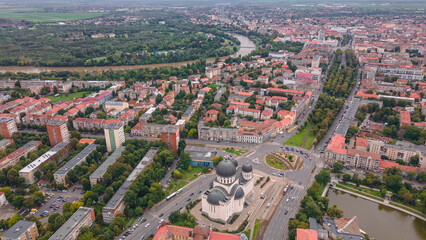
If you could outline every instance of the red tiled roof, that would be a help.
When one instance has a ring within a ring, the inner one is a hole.
[[[400,111],[400,116],[402,125],[403,124],[411,124],[411,117],[409,112],[407,111]]]
[[[336,134],[332,137],[331,141],[327,147],[327,149],[331,150],[331,151],[345,154],[347,153],[347,149],[345,149],[346,144],[345,143],[345,139],[342,135],[338,134]]]
[[[383,168],[391,168],[395,167],[398,168],[399,166],[399,164],[398,163],[384,160],[381,160],[380,163],[380,167]]]
[[[297,228],[297,231],[296,240],[316,240],[318,239],[317,235],[317,231],[316,230],[306,229]]]
[[[228,234],[226,233],[212,232],[210,234],[210,240],[241,240],[241,237],[239,236]]]
[[[368,140],[364,138],[357,137],[356,140],[356,146],[362,146],[367,147],[368,145]]]

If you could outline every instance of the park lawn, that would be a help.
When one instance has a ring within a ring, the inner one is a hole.
[[[239,156],[240,156],[248,151],[246,150],[237,150],[233,148],[229,148],[221,149],[218,148],[218,150],[222,150],[229,153]]]
[[[308,125],[306,128],[305,128],[294,136],[282,144],[286,145],[299,146],[303,143],[308,131],[309,127]]]
[[[287,170],[286,166],[280,161],[276,158],[272,156],[267,156],[266,159],[267,164],[272,167],[280,170]]]
[[[47,96],[46,98],[52,99],[51,100],[52,103],[57,102],[61,100],[66,100],[70,101],[74,99],[75,98],[83,98],[83,97],[85,93],[87,97],[89,95],[93,92],[88,92],[89,91],[85,92],[79,92],[68,94],[61,94],[58,96]]]
[[[199,173],[202,173],[204,167],[191,167],[191,170],[189,171],[185,171],[182,179],[172,179],[167,187],[165,191],[166,195],[167,196],[185,186],[200,176]],[[194,175],[195,173],[195,177]]]
[[[308,138],[304,147],[304,148],[309,150],[311,148],[316,136],[311,134],[309,134]]]
[[[98,17],[103,15],[106,13],[100,13],[78,12],[71,12],[67,13],[53,12],[30,11],[26,12],[11,11],[11,9],[4,9],[0,11],[1,17],[12,21],[19,21],[23,20],[31,22],[54,22],[69,21],[86,19]]]
[[[258,230],[259,229],[262,222],[260,219],[256,219],[255,222],[255,224],[253,232],[253,238],[251,239],[255,239],[257,234]]]

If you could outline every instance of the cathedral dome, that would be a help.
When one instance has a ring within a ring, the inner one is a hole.
[[[224,201],[226,197],[225,196],[220,190],[215,189],[211,191],[207,198],[207,202],[213,205],[219,205],[219,201]]]
[[[252,172],[252,165],[248,163],[245,163],[242,167],[242,171],[245,172]]]
[[[222,160],[218,165],[216,171],[217,175],[221,177],[227,178],[235,176],[236,172],[236,168],[235,164],[231,161],[227,160]]]
[[[240,187],[236,190],[234,199],[238,200],[239,199],[243,198],[245,194],[243,189]]]

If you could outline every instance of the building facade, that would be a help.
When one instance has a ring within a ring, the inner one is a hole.
[[[107,148],[107,152],[114,151],[124,143],[125,139],[123,126],[120,124],[111,124],[105,128],[104,131]]]
[[[70,138],[70,135],[68,130],[67,123],[66,121],[62,121],[55,119],[51,119],[46,126],[48,135],[49,136],[49,140],[52,147],[62,142],[69,142]]]
[[[31,221],[21,220],[17,222],[3,234],[0,238],[3,240],[36,240],[39,235],[37,227],[35,222]]]
[[[7,139],[11,139],[13,134],[14,133],[18,131],[16,123],[13,117],[0,117],[0,135]]]
[[[48,240],[76,240],[80,232],[81,228],[85,226],[89,227],[95,222],[95,217],[94,208],[81,207],[53,234]]]

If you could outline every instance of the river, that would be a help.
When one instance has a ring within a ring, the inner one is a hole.
[[[386,206],[379,204],[336,190],[331,190],[328,192],[329,206],[336,204],[339,208],[343,210],[345,217],[356,216],[358,217],[360,228],[368,233],[369,235],[377,240],[422,240],[426,239],[426,222],[407,214]]]
[[[51,71],[66,71],[89,72],[110,70],[124,70],[144,68],[154,68],[158,67],[167,66],[178,67],[196,62],[197,60],[192,60],[194,61],[189,61],[170,63],[139,65],[112,66],[86,67],[46,67],[24,66],[0,66],[0,72],[12,72],[37,73]],[[257,47],[256,46],[255,43],[245,36],[236,34],[230,34],[239,39],[241,44],[238,52],[231,55],[231,57],[238,57],[239,55],[244,56],[248,54]],[[214,62],[215,58],[207,59],[207,62]],[[228,58],[230,56],[226,56],[221,58],[222,59]]]

